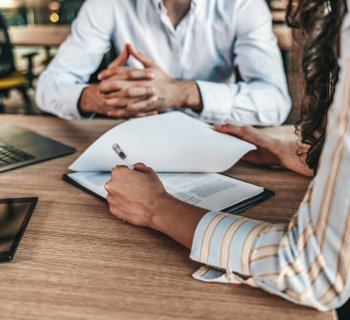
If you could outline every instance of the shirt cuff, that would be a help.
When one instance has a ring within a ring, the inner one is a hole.
[[[243,281],[238,279],[236,274],[234,280],[230,279],[232,273],[238,273],[247,276],[251,276],[250,263],[250,257],[258,236],[266,224],[262,222],[226,213],[212,212],[208,212],[201,220],[196,229],[195,233],[190,257],[193,260],[215,268],[219,270],[223,273],[228,274],[227,279],[228,282],[235,281]]]
[[[64,116],[68,119],[74,120],[75,119],[90,119],[94,117],[96,115],[93,113],[81,113],[79,110],[78,106],[79,100],[83,90],[89,85],[87,84],[75,84],[66,89],[68,90],[67,91],[65,95],[65,101],[64,105],[69,106],[67,109],[67,114]]]
[[[259,287],[255,281],[253,277],[249,277],[243,278],[238,275],[234,273],[227,273],[218,269],[213,268],[204,266],[191,275],[194,279],[209,283],[213,283],[234,284],[245,284],[254,287]]]
[[[200,92],[203,104],[203,109],[200,115],[200,120],[211,123],[220,123],[229,122],[232,118],[231,116],[233,104],[233,100],[237,90],[234,86],[228,84],[203,81],[196,81],[198,87]]]

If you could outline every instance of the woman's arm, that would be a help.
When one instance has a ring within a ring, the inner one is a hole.
[[[135,170],[129,170],[127,167],[119,166],[112,171],[112,180],[105,185],[108,192],[108,200],[111,213],[121,220],[126,221],[134,225],[148,227],[166,234],[189,249],[192,247],[192,242],[197,225],[202,218],[207,212],[207,210],[185,203],[173,197],[166,192],[161,182],[155,172],[151,168],[139,163],[135,165]]]
[[[325,146],[320,168],[317,175],[311,184],[298,211],[288,224],[274,225],[236,215],[218,212],[210,212],[184,203],[167,194],[162,184],[153,170],[141,164],[137,164],[135,170],[131,170],[126,167],[115,168],[112,173],[112,180],[106,184],[111,212],[117,217],[135,225],[149,227],[164,233],[188,248],[192,248],[191,259],[212,267],[204,267],[194,274],[195,278],[211,282],[244,283],[262,288],[267,291],[297,303],[314,307],[320,310],[328,310],[341,306],[350,296],[350,247],[349,243],[350,227],[350,173],[348,169],[350,162],[350,145],[344,142],[349,141],[350,130],[345,121],[339,128],[335,126]],[[333,145],[335,139],[338,143]]]
[[[192,242],[197,225],[202,218],[208,211],[178,200],[167,193],[158,177],[151,168],[139,163],[135,165],[135,170],[131,170],[121,165],[112,171],[112,179],[106,186],[108,193],[108,200],[112,214],[121,219],[135,225],[149,227],[166,234],[189,249],[192,249]],[[306,175],[312,175],[312,171],[306,167],[297,155],[298,146],[296,136],[292,127],[286,127],[259,129],[248,126],[223,125],[214,127],[217,131],[233,135],[256,145],[258,149],[246,155],[244,159],[249,162],[261,165],[279,165]]]

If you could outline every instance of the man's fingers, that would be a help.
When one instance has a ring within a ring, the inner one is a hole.
[[[135,114],[134,118],[135,116],[135,118],[139,118],[151,116],[159,114],[158,113],[158,111],[151,111],[153,112],[139,113]]]
[[[98,76],[98,79],[101,81],[109,79],[120,80],[151,80],[155,78],[155,74],[150,70],[144,69],[138,69],[126,67],[112,67],[102,71]]]
[[[105,94],[112,94],[118,92],[120,96],[135,97],[152,94],[155,92],[154,88],[146,82],[141,82],[143,81],[137,82],[124,81],[114,80],[107,80],[102,82],[99,86],[100,93]]]
[[[132,117],[133,117],[133,113],[125,109],[116,109],[112,108],[107,111],[107,116],[116,118],[121,119],[128,119]]]
[[[105,94],[110,93],[121,90],[128,87],[127,83],[123,82],[124,81],[110,80],[105,80],[99,84],[99,87],[100,93]]]
[[[130,83],[125,81],[113,80],[108,80],[101,82],[99,86],[100,92],[100,93],[105,94],[111,93],[116,91],[120,91],[120,90],[129,88],[130,87]]]
[[[131,80],[135,80],[140,79],[150,80],[155,78],[155,74],[151,71],[146,69],[132,69],[129,73],[129,77]]]
[[[133,104],[139,101],[144,100],[153,96],[155,92],[153,88],[151,87],[147,88],[143,87],[132,87],[115,92],[107,94],[105,94],[105,100],[107,105],[110,106],[124,106]],[[125,103],[123,102],[117,102],[120,101],[125,101]]]
[[[158,100],[158,96],[155,96],[155,95],[145,100],[140,101],[135,103],[129,104],[127,109],[134,112],[147,112],[154,111],[155,107],[156,104]]]
[[[143,64],[145,68],[153,67],[156,66],[156,63],[151,59],[146,56],[142,53],[137,51],[133,45],[131,45],[127,48],[129,48],[129,54],[132,55],[132,56]]]
[[[107,107],[114,108],[122,108],[126,109],[126,108],[130,102],[130,99],[121,98],[117,97],[118,98],[113,98],[107,99],[105,100],[105,104]]]
[[[133,87],[125,89],[116,92],[112,92],[104,95],[106,100],[117,99],[124,99],[122,98],[130,99],[137,98],[138,100],[147,98],[153,96],[155,92],[154,88],[150,87]]]
[[[125,65],[130,55],[129,50],[129,46],[127,45],[125,45],[122,51],[119,55],[108,67],[109,68],[121,66]]]
[[[156,65],[152,60],[136,50],[133,45],[129,44],[126,44],[123,49],[121,53],[119,55],[108,67],[108,68],[112,68],[121,66],[125,65],[131,54],[135,59],[136,59],[140,61],[146,68],[151,67]]]
[[[125,93],[125,95],[132,98],[137,97],[151,96],[154,95],[155,91],[153,87],[133,87],[123,90]]]

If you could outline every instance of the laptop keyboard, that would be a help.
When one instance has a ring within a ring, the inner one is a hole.
[[[28,160],[33,159],[35,158],[31,155],[18,149],[13,146],[0,141],[0,167],[12,164],[19,162],[27,161]]]

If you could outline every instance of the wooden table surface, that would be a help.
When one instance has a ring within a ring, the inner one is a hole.
[[[9,33],[11,41],[13,46],[36,47],[59,47],[67,37],[70,33],[70,26],[66,26],[38,25],[29,25],[27,26],[11,26],[9,29]],[[277,37],[279,46],[283,50],[290,50],[292,45],[292,32],[287,26],[283,25],[274,25],[273,30]]]
[[[13,262],[0,264],[0,318],[9,320],[26,319],[88,320],[111,319],[182,319],[233,319],[258,320],[270,319],[327,320],[334,319],[334,312],[323,313],[296,305],[258,289],[240,285],[207,284],[193,279],[191,275],[200,265],[189,259],[189,251],[164,235],[148,229],[131,226],[115,219],[109,214],[107,204],[63,181],[62,175],[81,152],[103,133],[118,123],[113,120],[74,121],[69,122],[51,117],[37,116],[14,116],[0,115],[0,125],[20,125],[78,148],[76,154],[0,174],[0,198],[38,196],[39,202]],[[297,208],[308,183],[308,179],[287,171],[254,167],[247,164],[239,164],[229,171],[235,177],[275,190],[278,195],[248,210],[244,215],[272,222],[288,221]]]
[[[26,26],[11,26],[9,29],[9,33],[11,41],[14,46],[41,47],[59,47],[69,34],[71,29],[70,26],[56,25],[30,25]]]

